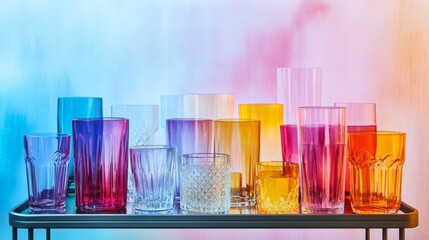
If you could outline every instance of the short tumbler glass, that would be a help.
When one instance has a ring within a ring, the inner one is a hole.
[[[25,160],[27,175],[29,201],[30,213],[65,213],[65,203],[67,191],[67,184],[68,176],[67,171],[69,162],[70,144],[70,135],[66,134],[46,133],[48,134],[29,134],[24,136],[25,156]]]
[[[181,191],[180,208],[185,211],[191,213],[228,213],[230,207],[231,169],[229,155],[213,153],[195,153],[183,155],[180,167],[180,185]]]
[[[134,201],[134,209],[137,211],[166,211],[173,208],[174,190],[175,156],[176,158],[175,148],[168,146],[147,145],[145,146],[136,146],[130,148],[130,162],[136,188],[136,195]]]

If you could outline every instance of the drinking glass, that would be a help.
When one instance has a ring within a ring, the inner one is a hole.
[[[283,161],[297,163],[299,162],[298,157],[297,120],[297,108],[305,106],[321,106],[322,74],[322,68],[277,68],[277,77],[278,103],[284,104],[284,125],[280,126],[282,153]]]
[[[75,168],[76,194],[76,206],[78,212],[124,212],[127,201],[127,192],[128,148],[129,126],[128,119],[120,118],[90,118],[88,119],[74,119],[73,124],[74,146],[76,163]]]
[[[111,113],[112,117],[118,117],[127,118],[129,121],[129,146],[131,147],[141,145],[151,145],[155,143],[156,135],[157,131],[159,127],[159,105],[111,105]],[[134,202],[135,190],[134,178],[132,177],[131,164],[128,164],[128,177],[127,200],[129,202]]]
[[[274,161],[270,162],[261,162],[257,164],[256,172],[257,200],[257,212],[263,214],[299,214],[299,202],[298,198],[299,194],[299,186],[298,182],[299,174],[299,165],[296,163],[291,163],[279,161]]]
[[[243,207],[252,206],[256,203],[255,184],[256,165],[259,161],[260,147],[260,121],[244,119],[222,119],[215,121],[214,140],[214,151],[217,153],[221,153],[228,154],[231,159],[231,207]]]
[[[274,161],[282,159],[281,150],[279,126],[283,124],[283,104],[239,104],[239,117],[247,119],[260,120],[260,161]]]
[[[231,180],[230,176],[231,168],[229,156],[225,154],[208,153],[183,154],[180,166],[180,186],[181,190],[180,207],[183,210],[190,213],[228,213],[230,206],[230,196]]]
[[[298,111],[298,129],[299,151],[301,172],[300,176],[301,188],[301,201],[302,213],[307,214],[336,214],[344,212],[344,188],[346,160],[346,153],[345,149],[346,141],[346,110],[342,107],[300,107]]]
[[[76,118],[98,118],[103,116],[102,107],[102,98],[98,97],[58,97],[57,114],[57,129],[58,133],[63,133],[71,135],[71,142],[73,142],[72,127],[72,120]],[[74,163],[75,165],[73,147],[70,152],[70,159],[68,173],[68,193],[72,194],[75,193],[74,174]]]
[[[354,132],[348,134],[348,148],[350,164],[351,204],[353,211],[360,214],[392,214],[397,212],[401,203],[401,193],[402,171],[405,160],[405,150],[406,134],[401,132]],[[376,148],[374,149],[373,138],[376,138]]]
[[[68,177],[67,173],[69,161],[70,145],[70,135],[67,134],[47,133],[45,134],[28,134],[24,136],[25,158],[27,176],[29,203],[30,213],[65,213],[65,203],[67,192],[67,183]]]
[[[212,152],[213,144],[212,134],[213,128],[213,121],[206,119],[167,119],[167,135],[168,145],[177,148],[177,153],[176,157],[177,165],[178,167],[180,164],[180,160],[182,155],[191,153],[195,153],[202,152],[200,153]],[[181,168],[177,167],[175,177],[175,198],[177,201],[180,197],[180,169]]]
[[[335,106],[341,107],[345,107],[347,112],[347,122],[348,128],[347,126],[348,133],[357,132],[377,132],[376,115],[376,103],[335,103]],[[350,180],[349,176],[350,172],[350,157],[348,154],[347,161],[346,173],[345,190],[346,194],[350,194]],[[376,145],[376,135],[374,134],[372,139],[367,140],[371,140],[372,144],[373,152],[375,151]]]
[[[168,146],[147,145],[145,146],[136,146],[130,148],[130,159],[132,174],[134,177],[136,189],[136,196],[134,200],[134,208],[138,211],[165,211],[173,209],[174,191],[175,156],[176,157],[175,148]]]

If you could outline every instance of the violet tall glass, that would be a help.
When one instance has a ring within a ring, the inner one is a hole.
[[[67,191],[67,181],[68,177],[67,172],[69,162],[70,142],[70,135],[66,134],[59,134],[54,133],[50,134],[29,134],[24,136],[25,158],[27,176],[29,203],[30,213],[65,213],[65,203]]]
[[[120,118],[94,118],[92,119],[77,119],[73,120],[73,127],[74,145],[76,165],[75,164],[76,203],[77,211],[82,212],[121,212],[125,210],[127,199],[127,181],[128,159],[128,144],[129,126],[128,119]]]
[[[301,187],[301,201],[302,213],[307,214],[338,214],[344,212],[344,190],[346,159],[346,148],[345,150],[347,132],[346,117],[346,112],[345,108],[339,107],[300,107],[298,111],[298,133],[299,151],[301,171],[300,177]]]
[[[213,146],[213,141],[212,137],[213,129],[213,121],[206,119],[167,119],[167,133],[168,145],[177,148],[175,184],[175,198],[177,201],[180,197],[180,174],[179,170],[180,162],[182,155],[192,153],[207,153],[212,152]]]
[[[103,117],[102,106],[102,97],[58,97],[57,114],[57,129],[58,133],[63,133],[71,135],[71,142],[73,142],[72,129],[72,120],[78,118],[96,118]],[[75,193],[74,184],[74,158],[73,147],[70,152],[70,162],[68,172],[68,193]]]
[[[297,108],[307,106],[321,106],[322,74],[322,68],[277,68],[277,79],[278,103],[284,104],[284,122],[285,124],[280,127],[281,136],[282,152],[283,161],[286,162],[298,163],[297,126]]]
[[[348,133],[359,132],[377,132],[376,115],[376,103],[342,103],[335,103],[335,106],[340,107],[345,107],[347,112],[347,126]],[[347,161],[345,187],[345,191],[347,195],[350,193],[350,182],[349,177],[351,169],[348,167],[351,167],[350,159],[350,155],[348,153]],[[375,153],[377,144],[377,139],[376,134],[373,133],[371,141],[372,149],[371,153]]]

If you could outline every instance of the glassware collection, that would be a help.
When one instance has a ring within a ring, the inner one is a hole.
[[[353,212],[359,214],[390,214],[398,212],[401,201],[402,170],[405,159],[405,133],[377,131],[375,103],[337,103],[333,106],[321,106],[322,68],[279,68],[277,72],[278,92],[278,103],[238,104],[238,118],[234,118],[234,94],[200,94],[161,96],[161,105],[112,105],[110,117],[103,117],[102,98],[64,97],[58,99],[58,133],[28,134],[24,136],[24,143],[30,213],[65,213],[66,196],[75,194],[76,213],[125,213],[127,204],[132,204],[134,213],[160,213],[173,210],[175,201],[183,213],[200,214],[228,214],[233,209],[255,209],[258,214],[344,214],[345,198],[349,196]],[[159,129],[165,131],[165,145],[155,145]]]

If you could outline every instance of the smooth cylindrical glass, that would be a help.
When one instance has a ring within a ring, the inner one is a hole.
[[[215,119],[228,118],[234,118],[234,94],[193,94],[191,95],[184,95],[184,111],[185,117],[190,118]]]
[[[181,190],[180,207],[181,209],[191,213],[228,213],[230,206],[230,196],[231,180],[230,178],[231,168],[229,156],[225,154],[209,153],[197,153],[193,154],[186,154],[182,156],[180,167],[180,184]]]
[[[24,136],[25,157],[25,161],[27,176],[29,203],[30,213],[65,213],[65,203],[67,192],[67,182],[68,178],[67,171],[69,162],[70,144],[70,135],[66,134],[59,134],[53,133],[51,134],[29,134]]]
[[[284,104],[284,122],[285,124],[280,127],[281,137],[282,157],[284,162],[289,162],[298,163],[297,125],[297,108],[305,106],[321,106],[322,74],[322,68],[277,68],[277,77],[278,103]]]
[[[239,104],[239,117],[241,118],[259,120],[260,122],[261,133],[260,138],[260,161],[278,161],[282,159],[281,148],[281,142],[279,128],[283,123],[283,104]]]
[[[344,212],[344,189],[346,162],[346,151],[345,151],[347,127],[346,122],[346,109],[341,107],[300,107],[298,111],[298,134],[299,150],[301,173],[300,171],[301,194],[301,201],[302,213],[307,214],[319,214],[332,213],[336,214]]]
[[[202,152],[200,153],[212,152],[213,144],[212,134],[213,128],[213,121],[206,119],[167,119],[167,135],[168,145],[177,148],[177,158],[176,156],[177,166],[181,165],[180,164],[180,160],[182,155],[191,153],[195,153]],[[180,198],[180,168],[176,168],[175,191],[175,198],[178,199]]]
[[[168,146],[147,145],[145,146],[136,146],[130,148],[130,160],[132,172],[136,187],[136,195],[133,206],[136,211],[164,211],[173,209],[174,191],[175,160],[176,156],[175,148]]]
[[[260,121],[243,119],[224,119],[224,120],[215,120],[214,141],[214,151],[217,153],[222,153],[230,155],[231,161],[231,207],[244,207],[254,205],[256,201],[255,184],[256,165],[259,161],[260,151]]]
[[[281,161],[274,161],[270,162],[259,162],[256,169],[257,203],[257,212],[261,214],[299,214],[299,186],[298,182],[299,174],[299,165],[295,163],[285,163]]]
[[[95,118],[91,119],[73,119],[73,128],[75,159],[76,203],[77,210],[81,212],[101,212],[108,211],[121,212],[126,208],[128,157],[128,148],[129,126],[128,119],[120,118]]]
[[[401,202],[401,193],[402,171],[405,160],[405,156],[406,134],[401,132],[355,132],[348,134],[348,148],[350,164],[351,204],[352,208],[355,213],[370,214],[389,214],[396,213],[399,209]],[[374,138],[376,140],[374,149]]]
[[[158,130],[159,126],[159,105],[111,105],[111,113],[112,117],[118,117],[127,118],[129,121],[129,146],[131,147],[141,145],[151,145],[155,143],[156,138],[156,134]],[[128,173],[127,202],[134,202],[135,189],[134,178],[132,177],[131,164],[128,164],[129,168]]]
[[[57,114],[57,129],[58,133],[63,133],[71,135],[71,142],[73,142],[72,127],[72,120],[78,118],[96,118],[103,117],[102,106],[102,98],[98,97],[58,97]],[[68,193],[75,193],[74,184],[74,153],[72,148],[70,152],[70,160],[68,172]]]
[[[335,106],[341,107],[345,107],[347,112],[347,117],[348,133],[357,132],[377,132],[376,115],[376,103],[335,103]],[[350,171],[350,157],[348,154],[347,161],[348,165],[347,166],[345,186],[345,191],[347,195],[350,191],[350,177],[349,179]],[[371,141],[373,144],[373,149],[375,149],[376,138],[375,135],[371,135],[374,137]]]
[[[322,84],[322,68],[277,68],[277,89],[278,93],[277,96],[279,104],[284,104],[284,122],[287,124],[297,124],[297,108],[307,106],[321,106]]]

